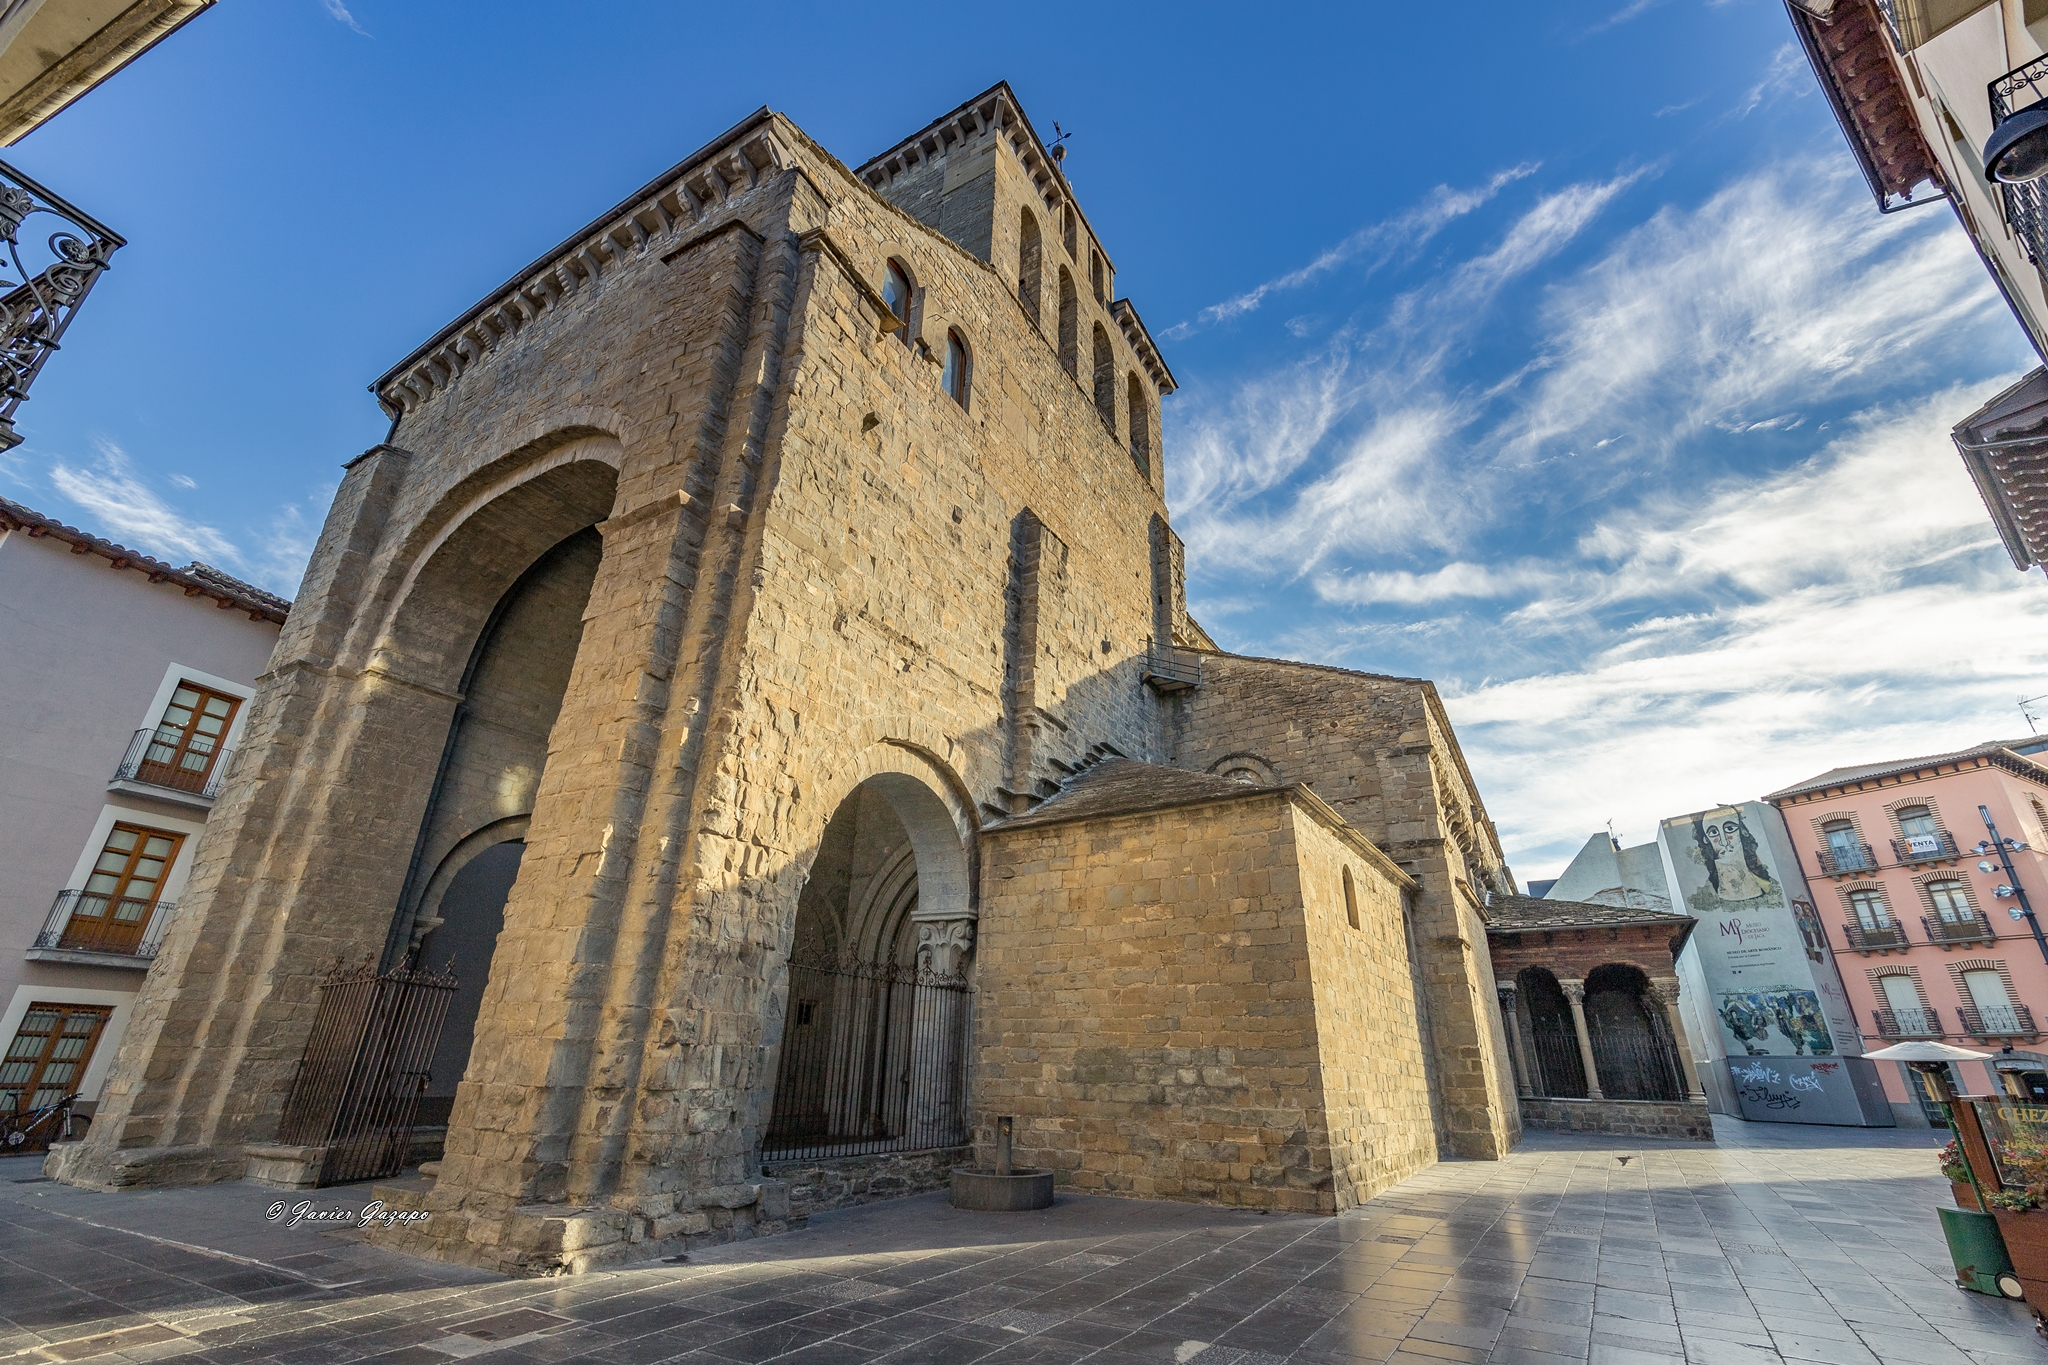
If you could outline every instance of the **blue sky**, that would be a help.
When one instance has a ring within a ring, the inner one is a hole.
[[[2048,690],[2048,583],[2013,572],[1945,435],[1952,422],[2035,362],[1945,206],[1878,216],[1796,48],[1780,0],[1095,7],[1057,21],[1017,10],[714,5],[227,0],[9,152],[7,158],[130,238],[18,418],[27,443],[0,460],[0,493],[182,563],[197,556],[286,593],[294,587],[343,461],[384,435],[367,381],[545,247],[761,104],[774,106],[854,163],[999,79],[1011,80],[1040,129],[1068,128],[1075,187],[1183,386],[1165,407],[1169,492],[1189,556],[1191,606],[1225,647],[1437,679],[1519,877],[1549,876],[1604,822],[1640,841],[1658,816],[1746,798],[1833,765],[1937,750],[2025,730],[2014,698]]]

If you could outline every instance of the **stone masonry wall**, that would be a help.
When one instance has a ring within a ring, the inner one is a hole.
[[[1362,1120],[1360,1108],[1409,1090],[1421,1069],[1411,1007],[1404,1044],[1401,999],[1370,999],[1386,982],[1363,942],[1330,966],[1328,1005],[1316,998],[1309,954],[1329,928],[1308,929],[1301,899],[1295,812],[1286,794],[1272,793],[1142,814],[1026,827],[986,838],[974,1116],[984,1143],[996,1116],[1016,1116],[1016,1161],[1054,1169],[1061,1185],[1082,1191],[1211,1201],[1240,1206],[1327,1213],[1356,1202],[1358,1188],[1336,1192],[1322,1098],[1330,1076],[1344,1080],[1347,1175],[1366,1184],[1413,1169],[1434,1154],[1396,1117],[1383,1128]],[[1322,1009],[1347,1046],[1391,1044],[1395,1074],[1381,1086],[1374,1055],[1329,1058],[1317,1033]]]
[[[1531,1129],[1562,1132],[1594,1132],[1619,1136],[1671,1138],[1715,1142],[1710,1111],[1704,1101],[1632,1101],[1523,1098],[1520,1102],[1524,1127]]]
[[[1364,854],[1354,841],[1314,816],[1303,803],[1287,806],[1306,935],[1306,958],[1313,987],[1321,1088],[1338,1211],[1347,1209],[1437,1159],[1438,1147],[1432,1119],[1431,1070],[1424,1050],[1413,974],[1409,970],[1404,891],[1390,862]],[[1352,927],[1346,891],[1346,872],[1359,923]]]
[[[778,1161],[763,1164],[764,1177],[788,1183],[792,1218],[950,1187],[951,1170],[971,1163],[973,1152],[968,1146],[932,1150],[827,1159]]]
[[[1485,889],[1513,886],[1499,847],[1431,685],[1425,681],[1363,674],[1341,669],[1204,652],[1202,686],[1178,695],[1172,721],[1174,766],[1214,772],[1249,766],[1276,782],[1304,782],[1421,884],[1412,909],[1417,965],[1427,990],[1425,1027],[1440,1087],[1444,1139],[1458,1156],[1500,1157],[1517,1141],[1519,1122],[1504,1030],[1499,1019],[1485,947],[1482,901]]]

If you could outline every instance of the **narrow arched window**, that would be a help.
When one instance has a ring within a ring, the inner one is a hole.
[[[1078,379],[1078,304],[1076,291],[1071,275],[1065,267],[1061,267],[1059,273],[1058,342],[1060,363],[1070,375]]]
[[[970,359],[967,347],[957,331],[949,329],[947,335],[945,360],[942,375],[942,385],[947,393],[964,411],[968,406],[970,376]]]
[[[1149,483],[1152,478],[1152,462],[1151,413],[1144,382],[1134,370],[1127,377],[1127,402],[1129,429],[1129,447],[1133,462],[1141,476]]]
[[[887,265],[882,293],[883,302],[903,325],[894,333],[907,346],[911,341],[910,315],[913,293],[908,273],[899,261],[891,259]]]
[[[1105,329],[1098,322],[1093,329],[1093,371],[1095,404],[1102,419],[1114,434],[1116,427],[1116,402],[1114,378],[1114,355]]]
[[[1103,301],[1105,290],[1105,262],[1099,253],[1091,253],[1091,285],[1094,296],[1098,302]]]
[[[1036,218],[1028,208],[1021,212],[1018,293],[1026,315],[1035,327],[1040,325],[1040,305],[1042,266],[1042,241]]]
[[[1342,882],[1348,926],[1354,930],[1362,927],[1354,880],[1350,870],[1347,866],[1342,872]]]
[[[1077,217],[1072,203],[1062,205],[1062,228],[1064,244],[1069,257],[1078,260],[1077,233]]]

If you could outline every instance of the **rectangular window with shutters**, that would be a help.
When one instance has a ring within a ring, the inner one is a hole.
[[[75,899],[60,946],[102,952],[132,952],[144,934],[185,836],[175,832],[119,823],[115,824],[82,891]]]
[[[202,791],[220,756],[241,700],[185,681],[180,682],[157,725],[135,774],[138,781],[185,791]]]
[[[0,1113],[49,1106],[78,1091],[100,1036],[112,1011],[112,1007],[32,1002],[0,1062]]]

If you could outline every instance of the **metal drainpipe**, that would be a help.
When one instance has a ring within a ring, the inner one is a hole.
[[[2033,911],[2009,854],[2009,850],[1999,834],[1987,806],[1979,805],[1979,812],[2006,873],[2009,885],[2013,888],[2021,911],[2043,956],[2044,963],[2048,963],[2048,941]]]

